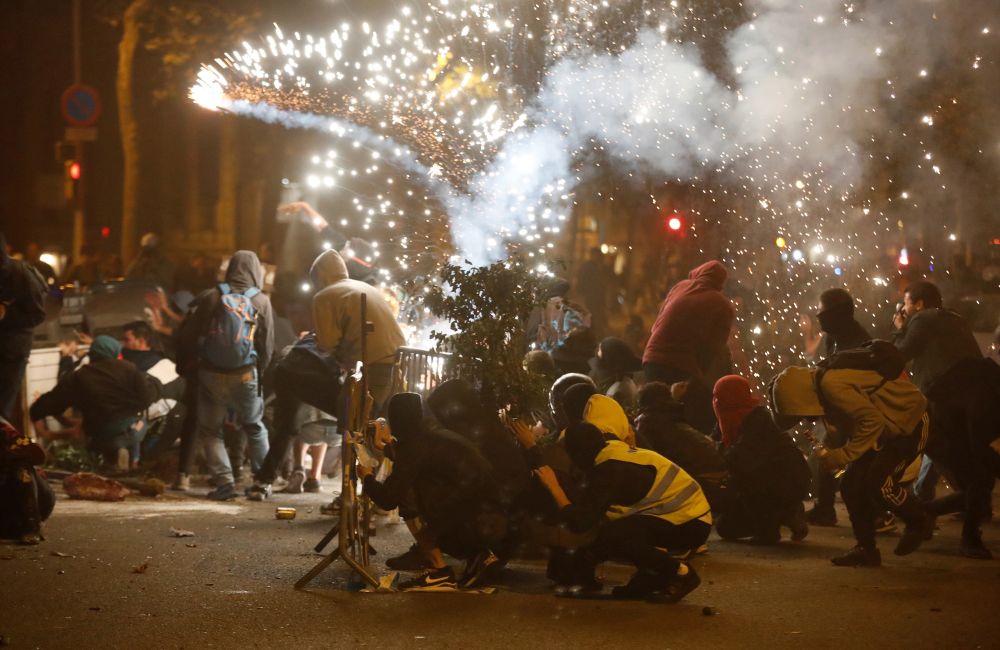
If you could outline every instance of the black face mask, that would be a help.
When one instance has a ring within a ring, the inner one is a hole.
[[[821,330],[829,333],[839,329],[852,318],[852,314],[839,310],[834,309],[821,312],[817,314],[817,319]]]

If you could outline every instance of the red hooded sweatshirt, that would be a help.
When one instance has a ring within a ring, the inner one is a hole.
[[[720,262],[713,260],[701,265],[690,272],[688,278],[677,283],[668,294],[655,321],[643,357],[643,363],[656,363],[684,371],[694,377],[701,377],[716,356],[725,348],[735,316],[735,309],[721,291],[728,272]]]

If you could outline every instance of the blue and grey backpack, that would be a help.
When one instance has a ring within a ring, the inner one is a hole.
[[[212,314],[206,334],[201,340],[200,350],[201,358],[214,368],[229,370],[254,365],[257,356],[254,347],[254,337],[257,325],[257,311],[251,299],[261,291],[254,286],[241,293],[234,293],[226,282],[217,286],[221,294],[220,299]]]

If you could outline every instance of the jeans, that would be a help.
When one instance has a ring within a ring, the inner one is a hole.
[[[88,437],[88,449],[100,454],[109,462],[116,462],[119,449],[128,449],[131,461],[140,461],[142,445],[148,431],[148,425],[140,416],[121,418],[98,426],[84,427]]]
[[[219,373],[201,369],[198,374],[197,422],[199,439],[203,445],[209,471],[218,486],[233,482],[233,470],[224,442],[222,426],[228,411],[233,411],[237,423],[247,436],[249,444],[252,471],[258,471],[268,453],[268,434],[262,421],[263,413],[263,400],[258,389],[259,381],[256,369],[234,374]]]

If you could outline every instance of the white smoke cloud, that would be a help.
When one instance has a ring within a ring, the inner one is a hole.
[[[882,14],[846,13],[840,0],[760,0],[754,18],[734,31],[724,43],[735,84],[729,88],[705,65],[697,48],[670,43],[659,30],[650,28],[639,34],[633,46],[620,53],[575,53],[550,68],[530,114],[535,127],[509,140],[496,164],[473,183],[474,194],[450,211],[461,254],[474,261],[503,257],[503,247],[483,247],[484,233],[500,229],[517,233],[530,214],[519,207],[546,204],[540,189],[559,177],[570,178],[574,158],[599,145],[619,164],[654,171],[666,179],[694,180],[707,170],[724,169],[743,179],[762,196],[780,193],[799,178],[814,178],[837,194],[849,192],[864,170],[861,141],[880,125],[879,98],[886,91],[887,61],[884,55],[894,44]],[[537,166],[537,183],[527,172],[523,160],[545,161],[553,166]]]

